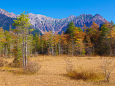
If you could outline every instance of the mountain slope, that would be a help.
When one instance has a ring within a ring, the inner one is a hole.
[[[9,27],[12,26],[13,21],[15,18],[16,20],[17,15],[16,15],[12,13],[10,13],[2,9],[0,9],[0,27],[2,27],[4,28],[2,29],[9,30]],[[12,28],[13,28],[14,27],[12,27]]]
[[[60,33],[63,31],[66,31],[68,23],[69,24],[72,20],[77,27],[81,27],[81,29],[84,25],[84,24],[88,27],[90,27],[94,21],[96,23],[99,25],[100,25],[106,22],[108,20],[106,20],[101,16],[99,14],[93,15],[95,16],[88,14],[89,15],[84,14],[77,17],[75,16],[70,16],[67,18],[60,19],[56,19],[49,17],[47,17],[43,15],[29,13],[28,16],[29,14],[30,22],[31,22],[33,29],[34,27],[36,31],[38,30],[39,32],[40,30],[43,35],[45,32],[52,31],[55,33],[55,32]],[[14,19],[16,19],[17,15],[16,15],[12,13],[10,13],[2,9],[0,9],[0,27],[2,27],[6,30],[8,30],[10,25],[12,25]]]

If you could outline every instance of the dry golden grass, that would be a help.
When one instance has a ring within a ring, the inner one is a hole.
[[[0,86],[115,86],[115,71],[112,72],[111,78],[109,83],[99,82],[86,81],[82,80],[71,79],[71,78],[67,76],[66,65],[67,67],[66,60],[66,56],[37,56],[39,57],[35,57],[31,58],[31,62],[32,61],[38,62],[41,66],[41,68],[37,73],[33,75],[19,74],[14,73],[11,71],[21,71],[21,69],[20,69],[5,67],[0,68]],[[71,57],[69,58],[73,65],[73,69],[77,68],[76,70],[80,69],[81,67],[87,70],[92,69],[90,68],[95,68],[95,71],[101,71],[100,66],[102,62],[101,61],[100,57]],[[7,60],[8,62],[12,62],[13,59],[12,58],[10,59],[4,59]],[[114,61],[115,63],[115,59],[113,59]],[[12,72],[9,72],[10,71]]]
[[[80,71],[73,71],[68,73],[67,75],[72,78],[78,80],[84,80],[87,81],[85,80],[90,81],[104,81],[105,77],[103,73],[96,73],[93,71],[88,70],[90,71],[81,70],[83,71],[78,72]]]

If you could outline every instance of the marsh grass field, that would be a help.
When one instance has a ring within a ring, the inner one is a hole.
[[[113,70],[111,74],[110,81],[109,83],[102,81],[97,81],[77,79],[72,78],[68,76],[67,71],[67,65],[68,60],[69,62],[72,66],[71,66],[72,68],[70,69],[81,70],[79,69],[84,69],[88,71],[94,71],[96,72],[103,71],[101,67],[103,63],[102,60],[102,58],[98,56],[94,57],[76,57],[58,56],[45,56],[39,55],[41,56],[38,56],[30,58],[31,61],[36,62],[41,66],[40,70],[35,74],[26,74],[20,73],[22,69],[18,68],[13,68],[8,66],[0,67],[0,86],[115,86],[115,70]],[[13,58],[5,58],[3,59],[9,62],[7,63],[9,63],[13,61]],[[112,62],[115,63],[115,59],[113,58],[112,57]],[[105,58],[104,56],[103,58]]]

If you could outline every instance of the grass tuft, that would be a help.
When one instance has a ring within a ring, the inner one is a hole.
[[[28,62],[27,66],[24,68],[24,73],[31,74],[37,73],[40,69],[41,67],[38,63],[34,62]]]
[[[81,80],[95,81],[100,81],[105,79],[104,74],[99,72],[96,72],[88,70],[89,71],[83,70],[79,70],[81,71],[74,71],[68,72],[68,74],[67,75],[72,78],[74,79]]]

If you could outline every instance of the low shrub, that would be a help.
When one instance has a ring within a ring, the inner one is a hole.
[[[34,62],[28,62],[27,66],[24,68],[24,73],[33,73],[31,74],[36,73],[40,70],[41,67],[38,63]]]
[[[24,66],[23,65],[22,61],[23,63],[22,59],[14,59],[12,63],[8,64],[12,67],[20,68]]]
[[[6,65],[7,64],[9,63],[1,58],[0,59],[0,67],[2,67]]]
[[[102,61],[101,68],[102,69],[105,76],[105,81],[108,82],[110,81],[111,75],[113,71],[115,68],[115,64],[112,57],[104,57],[106,58],[102,57],[101,56]]]

